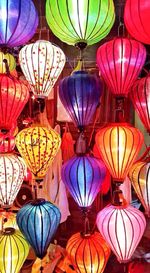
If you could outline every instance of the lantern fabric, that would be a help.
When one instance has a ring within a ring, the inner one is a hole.
[[[88,155],[85,155],[81,156],[75,156],[64,164],[62,168],[62,179],[64,183],[68,189],[70,193],[76,202],[80,207],[87,207],[91,206],[98,193],[100,189],[106,173],[106,169],[102,161]]]
[[[17,224],[16,221],[16,214],[10,211],[1,211],[0,216],[0,230],[2,230],[6,228],[11,227],[18,230],[19,229]]]
[[[5,136],[1,137],[0,142],[0,153],[9,153],[13,151],[15,147],[15,138],[13,136],[9,137],[11,136],[7,136],[3,135]]]
[[[114,23],[115,17],[114,7],[113,0],[105,0],[100,1],[98,0],[94,1],[94,6],[93,1],[89,0],[89,1],[84,0],[80,1],[75,0],[66,0],[68,1],[60,0],[59,2],[56,0],[46,0],[46,16],[47,22],[50,28],[55,35],[61,40],[66,43],[70,45],[74,45],[80,42],[86,44],[91,45],[98,42],[102,39],[107,36],[111,29]]]
[[[1,32],[0,41],[0,45],[4,47],[14,47],[25,44],[26,43],[31,39],[35,32],[38,25],[38,15],[32,0],[6,0],[4,1],[0,1],[0,14],[2,15],[0,19],[0,34]]]
[[[4,74],[0,74],[0,114],[1,112],[0,119],[0,127],[1,131],[7,131],[11,130],[11,129],[16,122],[17,119],[24,107],[28,100],[29,96],[29,91],[27,87],[19,80],[15,77]]]
[[[20,50],[19,57],[20,65],[25,76],[30,85],[33,92],[35,96],[39,98],[43,98],[48,97],[49,94],[57,80],[64,67],[66,59],[64,54],[62,50],[58,47],[47,41],[41,40],[39,40],[32,44],[26,45]]]
[[[79,233],[72,235],[68,242],[66,247],[67,253],[72,265],[74,266],[75,272],[80,273],[102,273],[104,270],[110,255],[110,249],[108,245],[101,235],[97,232],[96,232],[92,234],[87,234],[83,235]]]
[[[100,97],[102,93],[102,84],[100,80],[94,75],[90,75],[85,71],[76,71],[78,72],[74,72],[71,76],[66,77],[60,81],[59,90],[59,96],[61,100],[62,103],[73,121],[78,128],[83,129],[84,126],[89,125],[98,105],[99,105]]]
[[[43,179],[48,169],[59,149],[61,142],[60,136],[59,135],[55,130],[51,129],[47,129],[46,127],[42,126],[33,125],[33,127],[29,127],[24,129],[20,132],[18,134],[16,137],[16,145],[21,155],[24,159],[28,167],[37,179]]]
[[[22,158],[14,154],[9,154],[5,153],[7,154],[0,154],[0,205],[7,208],[12,206],[15,199],[20,188],[22,184],[23,180],[26,170],[26,166]]]
[[[60,222],[60,219],[61,215],[59,209],[53,204],[43,199],[38,199],[36,200],[31,202],[25,205],[18,211],[17,216],[17,223],[22,233],[23,233],[27,240],[33,248],[37,257],[42,259],[46,254],[47,250],[52,238],[54,235],[57,229]]]
[[[128,273],[144,273],[146,268],[145,268],[147,264],[147,262],[143,262],[142,260],[142,262],[138,261],[134,260],[136,261],[131,262],[129,265],[128,269]]]
[[[97,52],[97,62],[101,75],[105,81],[108,87],[113,94],[117,96],[127,96],[128,92],[129,92],[132,85],[137,78],[144,64],[146,57],[146,50],[144,46],[137,41],[127,38],[122,38],[118,37],[100,46]]]
[[[0,73],[6,73],[6,68],[5,59],[7,62],[7,66],[8,64],[9,71],[13,71],[14,70],[16,66],[16,62],[14,56],[10,54],[9,53],[5,54],[2,52],[0,52]]]
[[[136,81],[133,85],[131,89],[130,96],[131,99],[135,109],[138,115],[148,132],[150,132],[150,75],[148,74],[147,76]]]
[[[141,132],[136,128],[132,127],[130,124],[122,123],[111,123],[113,124],[109,124],[98,131],[96,135],[96,143],[98,147],[99,151],[104,162],[112,176],[115,181],[121,181],[123,182],[128,173],[129,169],[132,165],[143,143],[143,136]]]
[[[29,251],[29,246],[27,242],[24,237],[19,230],[15,230],[14,228],[7,228],[3,231],[5,232],[0,233],[0,272],[3,273],[19,273],[22,266],[28,255]]]
[[[150,14],[150,4],[149,0],[133,0],[135,1],[130,0],[126,0],[126,2],[124,12],[124,19],[125,25],[127,29],[131,36],[135,38],[136,40],[140,41],[145,44],[150,44],[150,30],[148,25]]]
[[[98,213],[96,222],[99,230],[102,235],[106,241],[109,245],[116,256],[119,262],[125,262],[129,261],[133,254],[144,232],[146,225],[146,221],[144,216],[142,212],[135,208],[131,206],[117,206],[109,205],[103,209]]]

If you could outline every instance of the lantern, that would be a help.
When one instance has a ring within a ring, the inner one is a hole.
[[[26,171],[26,167],[24,162],[22,158],[14,154],[10,154],[4,153],[5,154],[0,154],[0,205],[6,208],[12,206],[14,201],[21,186],[23,181],[24,176]]]
[[[123,182],[128,173],[129,169],[133,163],[143,143],[143,136],[141,132],[136,128],[133,127],[128,124],[122,123],[113,123],[109,125],[100,129],[96,135],[96,143],[98,147],[100,153],[103,160],[111,174],[114,180]]]
[[[77,203],[80,207],[87,207],[91,206],[99,191],[102,183],[105,177],[106,171],[104,164],[99,160],[95,158],[88,155],[84,155],[82,156],[75,156],[64,164],[62,168],[62,179],[69,191],[72,196]]]
[[[48,97],[49,94],[57,80],[65,64],[65,56],[63,52],[59,47],[54,45],[47,41],[39,40],[32,44],[27,45],[22,48],[19,54],[20,65],[25,76],[30,85],[35,96],[39,98],[43,98]]]
[[[144,232],[146,225],[146,221],[144,215],[137,209],[131,206],[125,205],[117,206],[113,205],[109,205],[103,209],[98,213],[96,223],[97,221],[97,226],[100,232],[106,241],[109,245],[116,256],[119,262],[127,262],[132,256]]]
[[[131,89],[130,96],[131,99],[135,109],[145,127],[148,131],[149,133],[150,131],[150,76],[148,75],[149,76],[140,79],[136,81],[133,85]]]
[[[71,262],[72,265],[74,266],[75,272],[80,273],[102,273],[104,270],[110,255],[110,249],[109,247],[101,235],[97,232],[96,232],[92,234],[87,234],[83,235],[79,233],[74,234],[69,240],[66,247],[67,253]]]
[[[128,273],[144,273],[147,265],[147,262],[143,262],[142,260],[142,262],[138,261],[134,260],[136,261],[131,262],[129,265],[128,269]]]
[[[19,230],[15,230],[14,228],[7,228],[2,232],[0,234],[0,272],[3,273],[19,273],[22,266],[28,255],[29,251],[29,246],[27,242]]]
[[[15,146],[15,138],[13,136],[9,137],[11,136],[7,136],[3,135],[0,139],[0,153],[9,153],[14,150]]]
[[[145,209],[146,214],[150,217],[150,163],[145,161],[137,161],[132,167],[129,172],[129,177],[131,181],[135,191],[140,201]]]
[[[3,230],[4,228],[11,227],[15,229],[19,229],[17,224],[16,221],[16,214],[10,211],[1,211],[0,216],[0,230]]]
[[[150,44],[150,30],[148,25],[150,14],[150,4],[149,0],[133,0],[135,1],[130,0],[126,0],[125,8],[124,13],[124,19],[125,25],[128,31],[131,35],[133,37],[137,40],[143,42],[141,43]]]
[[[51,129],[50,130],[45,127],[35,125],[35,126],[27,128],[26,128],[17,134],[16,139],[16,145],[21,155],[24,159],[28,167],[37,179],[43,179],[48,169],[60,147],[61,140],[59,135],[55,130]]]
[[[21,231],[25,236],[28,241],[33,248],[37,257],[41,258],[41,259],[46,255],[47,249],[50,243],[52,238],[55,233],[60,222],[60,219],[61,215],[59,209],[53,204],[43,199],[38,199],[36,200],[31,202],[24,206],[18,211],[17,216],[17,223]]]
[[[38,15],[32,0],[7,0],[5,1],[0,1],[0,12],[1,16],[0,21],[0,34],[1,32],[0,41],[0,46],[5,47],[15,47],[26,43],[31,39],[35,32],[38,25]]]
[[[0,119],[0,127],[1,131],[5,133],[9,131],[12,127],[14,123],[15,123],[23,108],[27,102],[29,97],[29,91],[27,87],[20,81],[16,78],[15,77],[4,74],[0,74],[0,114],[1,112]]]
[[[113,94],[117,96],[126,96],[130,90],[130,88],[138,76],[144,64],[146,57],[146,50],[144,46],[138,42],[134,40],[127,38],[120,38],[118,37],[100,46],[97,52],[97,62],[100,72],[106,83],[108,87]]]
[[[84,126],[89,125],[97,107],[99,104],[100,97],[102,93],[102,84],[99,80],[98,78],[93,75],[91,75],[84,71],[76,71],[78,72],[74,72],[71,76],[65,77],[65,78],[61,80],[59,88],[59,95],[62,103],[69,114],[74,123],[82,130]]]
[[[5,61],[7,61],[7,63],[9,70],[10,71],[14,70],[16,66],[16,62],[14,57],[12,56],[14,55],[8,54],[10,53],[5,54],[2,52],[0,52],[0,73],[5,73],[6,71],[6,66]]]

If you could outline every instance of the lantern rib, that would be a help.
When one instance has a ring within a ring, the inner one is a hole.
[[[19,262],[19,248],[17,244],[15,236],[12,236],[12,239],[10,236],[11,247],[13,243],[11,242],[13,239],[16,247],[17,253],[16,257],[17,255],[17,259],[14,271],[15,272],[17,273],[17,266]],[[12,267],[12,263],[11,262],[11,267]],[[10,273],[11,271],[12,273],[12,268],[11,269]],[[11,256],[12,258],[12,254],[11,252]],[[23,262],[22,260],[21,264]]]
[[[88,189],[87,202],[88,203],[89,203],[89,199],[91,203],[90,196],[93,186],[94,177],[93,164],[89,161],[88,157],[87,160],[90,166],[92,174],[91,176],[93,176],[91,178],[90,189]],[[96,192],[96,188],[95,191],[95,192],[94,191],[92,195],[94,196],[92,197],[96,196],[94,194]],[[84,161],[85,163],[85,158]],[[86,169],[86,166],[85,167]],[[86,183],[85,184],[86,186]],[[86,195],[85,196],[86,198]]]
[[[22,265],[26,257],[25,254],[25,247],[21,239],[19,239],[23,237],[22,236],[18,234],[16,234],[17,239],[19,240],[21,245],[22,245],[24,252],[23,250],[24,255],[22,259],[22,261],[21,263]],[[28,244],[27,241],[26,243]],[[18,253],[19,253],[19,252],[18,251]],[[18,256],[19,256],[19,255],[18,254]]]
[[[102,270],[100,272],[103,272],[105,267],[105,262],[104,261],[107,259],[105,253],[103,246],[102,248],[100,244],[100,249],[103,254],[102,256],[104,257],[103,263],[103,266],[102,263],[102,259],[100,259],[100,256],[102,255],[98,255],[99,253],[99,251],[95,242],[95,240],[92,240],[92,243],[96,251],[97,261],[97,272],[95,273],[99,273],[99,269],[100,270]],[[100,269],[100,265],[102,268]],[[99,239],[98,237],[97,240]]]
[[[83,161],[81,157],[77,163],[76,172],[77,172],[76,175],[77,183],[76,181],[78,190],[80,201],[80,202],[84,207],[83,199],[82,201],[82,196],[80,188],[79,179],[78,180],[79,175],[80,171],[79,173],[80,162],[82,162],[83,165]],[[83,173],[84,179],[85,182],[85,168],[83,166],[83,171],[84,175]],[[85,195],[85,183],[84,184],[84,197]],[[72,165],[71,170],[73,166],[74,165]]]
[[[149,105],[148,102],[148,96],[149,98],[147,83],[148,85],[148,77],[146,77],[146,79],[144,81],[144,89],[143,87],[144,91],[144,93],[143,91],[146,103],[146,110],[147,108],[146,113],[146,123],[149,124],[150,122],[150,112],[148,106]],[[142,107],[143,115],[144,116],[145,116],[144,113],[143,107]],[[149,127],[148,124],[147,127]],[[142,102],[141,105],[142,106]],[[144,118],[143,119],[144,121]]]
[[[79,110],[78,98],[77,94],[78,92],[75,79],[73,81],[74,86],[73,90],[75,91],[74,95],[75,97],[75,101],[77,109],[77,113],[79,114],[76,114],[75,110],[74,110],[76,121],[77,119],[77,125],[79,123],[79,125],[80,125],[82,121],[81,122],[81,118]],[[81,92],[82,94],[82,91]],[[71,103],[71,100],[70,101]],[[79,122],[78,121],[79,119]]]
[[[124,209],[123,211],[121,210],[120,209],[120,214],[121,216],[124,229],[125,242],[125,246],[124,257],[126,259],[128,259],[127,252],[127,235],[126,228],[126,224],[124,220],[123,213],[125,213]]]
[[[96,18],[95,22],[94,26],[93,26],[91,31],[88,35],[86,39],[87,40],[91,38],[89,37],[94,38],[96,36],[94,32],[97,24],[98,22],[98,20],[100,16],[101,5],[101,1],[99,1],[98,4],[99,5],[97,15],[97,20]],[[97,34],[99,32],[102,27],[100,27],[98,31],[98,32],[95,33]],[[91,35],[94,34],[94,36]]]
[[[11,173],[12,177],[10,185],[9,184],[7,191],[6,189],[6,193],[9,189],[10,193],[9,195],[8,193],[8,197],[6,194],[6,203],[10,204],[8,203],[10,202],[12,198],[11,198],[14,193],[16,192],[17,184],[16,185],[16,186],[13,191],[13,184],[14,176],[14,172],[13,161],[12,163],[11,158],[8,158],[9,162],[9,165],[11,165],[11,169],[13,171]],[[17,183],[18,181],[17,176],[16,178]],[[18,165],[17,160],[15,163]],[[5,180],[5,182],[7,181],[8,182],[10,181]],[[4,184],[8,185],[7,184],[7,183]]]
[[[11,39],[15,33],[18,26],[19,20],[20,20],[21,10],[21,0],[19,0],[19,4],[17,10],[18,11],[17,16],[17,20],[12,32],[11,31],[11,35],[5,39],[5,43],[7,40],[8,45]],[[8,16],[10,9],[10,7],[8,7],[8,0],[7,1],[7,6],[8,10],[6,11],[8,11],[7,16],[7,30],[9,28],[8,25],[8,20],[9,16]],[[18,35],[15,40],[17,40],[20,35]],[[6,32],[7,34],[9,33],[7,32]]]
[[[77,18],[79,29],[80,35],[77,35],[82,38],[80,39],[85,39],[85,37],[82,32],[80,21],[79,7],[79,1],[81,0],[76,0],[77,4]],[[90,1],[88,0],[87,0],[88,2]],[[59,0],[57,0],[57,1],[58,1]]]
[[[5,1],[7,1],[6,4],[6,10],[7,10],[6,14],[7,14],[6,18],[6,22],[5,35],[5,42],[7,40],[8,30],[8,17],[9,9],[8,4],[8,0]]]
[[[129,156],[127,154],[127,148],[126,150],[127,144],[127,135],[124,127],[120,128],[120,131],[121,129],[124,133],[124,143],[125,141],[124,146],[124,150],[123,154],[121,167],[119,171],[120,175],[120,176],[124,176],[124,173],[127,168],[127,164],[126,162],[128,161],[129,163]],[[130,154],[133,148],[133,146],[132,144],[132,149],[130,149]],[[120,154],[118,150],[118,156],[119,158],[119,154]],[[125,160],[126,158],[126,156],[128,160]]]
[[[77,260],[78,251],[83,242],[83,238],[82,241],[80,241],[77,248],[76,247],[75,260],[75,265],[78,269],[79,273],[80,271],[80,269],[78,265],[78,258]],[[84,261],[84,257],[82,252],[82,256],[81,261]],[[73,258],[72,260],[73,264],[74,264]],[[71,258],[72,258],[72,257],[71,256]]]
[[[119,240],[118,235],[118,224],[117,226],[118,222],[118,214],[120,214],[120,209],[119,212],[116,208],[115,210],[115,235],[118,247],[120,254],[119,256],[123,259],[124,258],[123,255]],[[116,251],[115,249],[115,245],[111,244],[113,245],[113,249]],[[111,219],[110,218],[109,225],[111,223]],[[118,254],[117,252],[119,251],[116,252]]]
[[[49,219],[49,226],[47,236],[47,238],[45,238],[46,246],[49,245],[49,240],[48,240],[50,236],[52,223],[49,213],[46,207],[47,206],[42,206],[43,209],[47,212],[47,216]],[[54,214],[55,214],[56,220],[57,218],[57,214],[56,216],[55,210],[53,210],[52,206],[51,209],[52,209]],[[51,219],[54,220],[54,219],[55,218]]]
[[[107,76],[105,78],[107,83],[107,78],[111,78],[110,85],[110,89],[112,89],[112,85],[114,90],[116,89],[116,90],[118,89],[116,84],[117,84],[113,79],[112,71],[110,67],[110,61],[108,58],[109,54],[108,49],[109,46],[108,43],[106,44],[104,44],[104,49],[105,57],[107,61],[105,64],[105,62],[103,62],[103,66],[104,68],[106,63],[107,65],[109,70],[109,72],[108,74],[106,69],[105,72],[106,70],[106,74]],[[111,63],[112,66],[113,64],[113,68],[115,66],[114,61]],[[113,40],[113,44],[114,46],[114,42]],[[103,50],[103,47],[102,48]],[[112,55],[112,52],[111,53]]]
[[[149,184],[149,178],[148,180],[149,177],[150,169],[149,167],[146,173],[146,188],[147,202],[149,206],[150,203],[148,191],[149,189],[148,190]],[[144,169],[144,166],[143,167]]]
[[[143,33],[146,37],[146,39],[149,38],[145,28],[144,27],[141,16],[140,11],[140,4],[141,4],[140,0],[138,0],[138,4],[137,7],[139,15],[139,20],[140,18],[141,25],[143,29]],[[138,33],[139,31],[137,27]]]
[[[41,234],[40,239],[40,247],[39,245],[40,249],[40,253],[44,252],[43,251],[43,234],[44,230],[43,227],[44,223],[43,222],[44,219],[41,208],[39,205],[39,210],[38,215],[40,211],[40,221],[41,229],[40,236]]]
[[[25,212],[23,213],[28,215],[26,220],[27,234],[27,238],[30,238],[30,242],[31,246],[34,246],[34,237],[33,239],[29,231],[30,230],[29,223],[29,218],[33,210],[34,212],[35,208],[33,207],[30,211],[30,208],[27,208]],[[24,217],[22,214],[22,222],[20,218],[19,224],[20,222],[19,228],[20,226],[23,231],[24,234],[24,228],[22,224],[23,224],[23,221]],[[35,230],[35,228],[34,223],[35,219],[34,220],[32,223],[32,230],[36,231]],[[36,241],[37,239],[34,231],[34,235],[36,243],[37,245],[37,241]],[[34,217],[35,218],[35,214]]]
[[[4,168],[5,180],[5,188],[6,196],[3,196],[4,199],[7,205],[8,194],[8,190],[6,180],[7,182],[7,174],[6,161],[4,157],[3,158],[3,162],[4,166],[3,164]]]
[[[110,147],[109,151],[111,159],[113,170],[112,168],[113,172],[113,176],[117,177],[118,175],[117,170],[116,170],[114,161],[113,154],[112,149],[113,151],[113,145],[112,141],[113,137],[112,137],[114,129],[115,128],[110,128],[109,143],[109,147]],[[111,166],[109,158],[107,157],[109,161],[110,169],[111,171]],[[104,134],[104,138],[105,140],[105,136]],[[118,126],[117,129],[118,131]]]

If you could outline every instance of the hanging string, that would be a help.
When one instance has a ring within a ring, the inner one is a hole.
[[[44,269],[44,267],[42,265],[42,260],[41,260],[40,273],[42,273]]]

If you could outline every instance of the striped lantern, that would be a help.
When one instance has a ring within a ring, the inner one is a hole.
[[[127,96],[130,89],[132,85],[137,78],[144,64],[146,57],[146,50],[144,46],[139,42],[132,39],[126,38],[122,38],[118,37],[100,46],[97,52],[97,62],[100,72],[106,83],[111,92],[115,95],[120,97]]]
[[[36,200],[29,203],[25,205],[18,211],[17,216],[17,223],[21,231],[34,250],[37,257],[42,259],[46,254],[47,250],[52,238],[54,235],[57,229],[60,222],[61,215],[59,209],[53,204],[43,199],[36,199]]]
[[[143,143],[143,136],[141,132],[136,128],[132,127],[130,124],[124,123],[113,123],[104,127],[97,132],[96,137],[96,144],[98,148],[102,158],[104,162],[112,176],[114,181],[118,181],[123,182],[125,179],[127,175],[129,170],[133,163]]]
[[[14,70],[16,66],[16,62],[14,57],[12,56],[14,55],[8,54],[10,53],[5,54],[2,52],[0,52],[0,73],[6,73],[6,66],[5,61],[7,61],[7,66],[8,64],[9,71],[13,71]]]
[[[75,272],[80,273],[102,273],[104,270],[110,255],[110,249],[106,242],[100,234],[100,233],[96,232],[92,234],[87,234],[83,235],[79,233],[74,234],[69,240],[66,247],[67,253],[72,265],[74,266]]]
[[[144,216],[142,212],[135,208],[131,206],[123,205],[125,206],[119,206],[109,205],[103,209],[98,213],[96,222],[99,230],[102,235],[106,241],[109,245],[116,256],[119,262],[123,262],[124,263],[129,261],[133,254],[143,235],[146,225],[146,221]]]
[[[49,94],[56,82],[65,65],[66,58],[63,52],[58,46],[54,45],[48,41],[40,40],[32,44],[26,45],[20,50],[19,57],[20,65],[23,72],[25,76],[27,81],[28,81],[35,96],[39,98],[43,98],[48,97]]]

